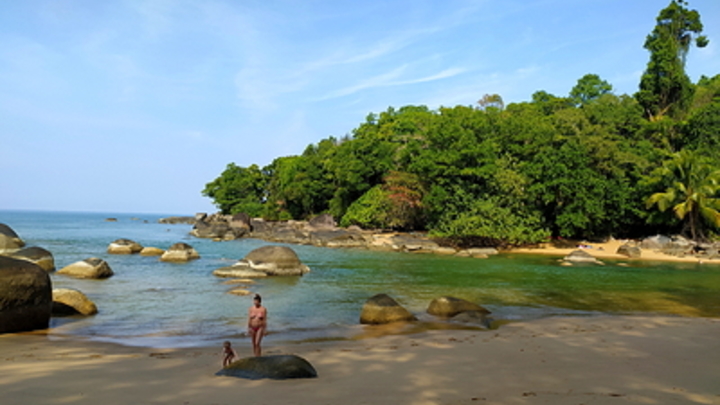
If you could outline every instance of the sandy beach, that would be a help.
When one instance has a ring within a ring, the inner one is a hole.
[[[720,319],[701,318],[601,316],[584,318],[550,318],[506,325],[491,331],[432,331],[409,335],[395,335],[334,342],[290,344],[280,347],[267,347],[266,354],[294,353],[308,359],[318,371],[319,378],[303,380],[247,380],[213,375],[220,369],[219,347],[188,349],[159,349],[127,347],[75,339],[54,338],[41,333],[0,336],[0,402],[4,405],[47,404],[466,404],[720,404]],[[237,341],[236,345],[241,357],[250,353],[248,342]]]

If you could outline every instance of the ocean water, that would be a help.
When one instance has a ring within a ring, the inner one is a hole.
[[[358,249],[332,249],[288,244],[313,271],[304,276],[260,279],[248,289],[263,296],[263,304],[268,308],[269,332],[266,343],[350,338],[364,331],[358,323],[360,311],[366,299],[377,293],[388,293],[424,321],[436,321],[424,311],[432,299],[444,295],[456,296],[484,305],[498,321],[517,321],[552,316],[590,316],[602,314],[636,314],[720,317],[720,266],[645,262],[639,263],[608,262],[605,266],[590,265],[563,267],[552,257],[504,254],[485,259],[477,259],[389,252],[375,252]],[[226,293],[235,286],[223,284],[224,279],[211,275],[214,269],[231,264],[252,250],[271,243],[253,239],[218,242],[190,237],[191,226],[158,224],[158,219],[168,215],[0,211],[0,222],[9,225],[30,246],[39,246],[53,252],[57,269],[92,256],[107,260],[115,275],[107,280],[82,280],[51,273],[53,287],[75,288],[83,292],[98,305],[99,313],[91,317],[52,318],[48,335],[57,338],[72,336],[139,346],[160,347],[187,347],[217,344],[222,340],[245,341],[246,313],[252,302],[251,296],[237,296]],[[178,241],[188,243],[200,253],[202,259],[182,264],[160,262],[157,257],[106,254],[107,245],[118,238],[129,238],[145,246],[167,248]]]

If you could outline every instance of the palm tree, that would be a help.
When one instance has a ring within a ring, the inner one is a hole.
[[[659,192],[652,195],[646,201],[647,208],[657,205],[658,209],[663,212],[672,207],[674,213],[683,223],[682,233],[686,234],[689,230],[692,240],[701,241],[706,239],[703,230],[704,221],[714,227],[720,228],[720,199],[718,195],[720,188],[720,171],[712,166],[692,151],[683,150],[674,154],[672,159],[666,161],[660,171],[663,176],[671,181],[671,185],[663,192]]]

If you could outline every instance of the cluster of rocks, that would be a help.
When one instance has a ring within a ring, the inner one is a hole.
[[[710,243],[700,243],[690,240],[678,235],[670,237],[662,235],[657,235],[643,239],[638,243],[633,244],[638,250],[642,249],[656,251],[669,255],[679,257],[695,257],[699,259],[720,259],[720,242]]]
[[[107,253],[112,254],[139,254],[143,256],[160,256],[160,261],[171,262],[186,262],[200,258],[199,253],[191,246],[185,243],[180,242],[172,245],[166,250],[155,247],[144,247],[140,244],[132,240],[126,239],[118,239],[108,244]]]
[[[280,243],[298,244],[337,248],[362,248],[381,251],[396,251],[450,255],[479,258],[484,258],[499,252],[494,248],[478,248],[459,250],[452,247],[443,246],[421,234],[414,234],[365,230],[355,226],[344,228],[338,227],[332,216],[323,214],[308,221],[268,221],[258,218],[250,218],[247,214],[241,213],[236,215],[206,214],[198,214],[194,217],[175,217],[160,219],[164,223],[187,223],[192,218],[193,228],[190,233],[197,238],[208,238],[219,241],[224,240],[232,240],[245,237]]]
[[[481,306],[466,300],[449,296],[442,296],[431,301],[427,309],[427,313],[447,320],[475,324],[489,329],[492,322],[491,312]],[[387,294],[377,294],[367,300],[363,306],[360,317],[360,323],[374,325],[396,322],[408,322],[415,321],[419,319]]]
[[[49,274],[56,270],[52,253],[40,247],[25,247],[25,243],[8,225],[0,224],[0,333],[10,333],[42,329],[46,329],[52,316],[94,315],[98,311],[96,305],[82,292],[72,289],[53,289]],[[95,257],[63,267],[56,273],[85,278],[107,278],[113,274],[106,262]]]

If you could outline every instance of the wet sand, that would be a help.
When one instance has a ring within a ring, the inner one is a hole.
[[[221,366],[220,347],[189,349],[164,349],[136,348],[82,340],[50,337],[42,333],[0,336],[0,401],[3,405],[40,404],[461,404],[720,404],[720,319],[701,318],[603,316],[580,318],[550,318],[506,325],[491,331],[431,331],[409,335],[396,335],[333,342],[289,344],[266,348],[266,354],[294,353],[308,359],[320,374],[317,379],[276,381],[266,380],[253,381],[213,375]],[[249,341],[236,341],[235,346],[241,356],[250,354]],[[373,335],[374,328],[366,327],[367,335]]]

